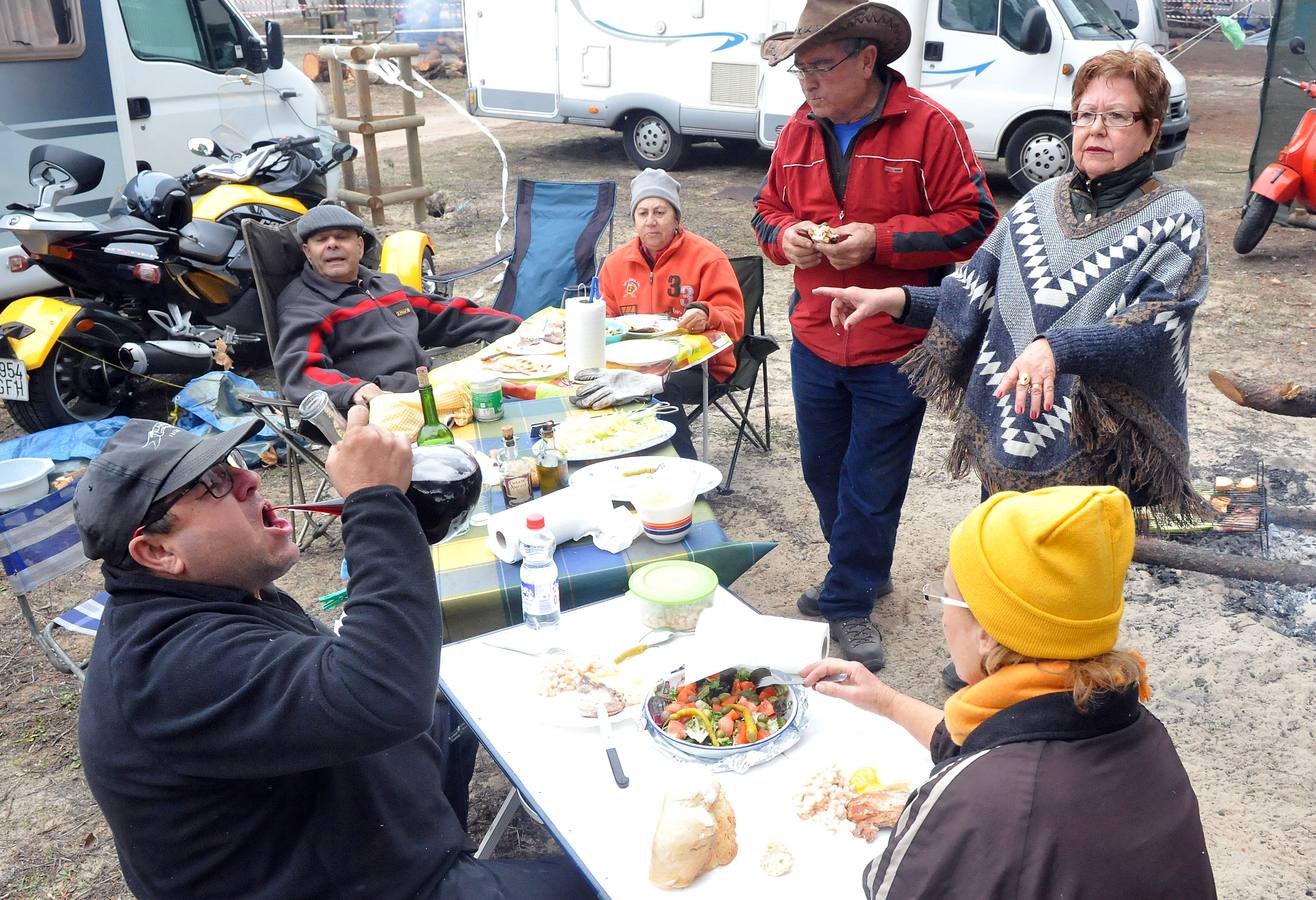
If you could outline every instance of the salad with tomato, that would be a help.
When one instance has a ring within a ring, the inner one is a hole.
[[[751,744],[764,740],[782,729],[789,718],[791,699],[789,689],[783,686],[768,686],[756,691],[747,669],[736,669],[667,690],[655,691],[654,698],[664,702],[660,713],[655,702],[651,708],[655,724],[673,739],[707,747],[724,748]]]

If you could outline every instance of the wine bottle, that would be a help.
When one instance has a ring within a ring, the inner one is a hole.
[[[416,369],[419,383],[419,390],[424,421],[418,433],[416,440],[417,446],[445,445],[454,443],[452,431],[439,419],[427,367],[421,366]]]

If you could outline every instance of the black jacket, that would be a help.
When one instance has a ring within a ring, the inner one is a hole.
[[[257,598],[240,590],[185,583],[106,568],[107,601],[82,697],[79,727],[82,768],[114,835],[126,883],[138,898],[228,898],[431,897],[466,839],[462,823],[440,789],[445,715],[435,717],[442,619],[427,546],[408,500],[394,487],[377,487],[354,492],[343,509],[343,536],[352,577],[347,615],[338,638],[308,616],[290,597],[270,586]]]
[[[1162,724],[1138,703],[1136,685],[1123,692],[1104,694],[1086,716],[1075,709],[1069,692],[1047,694],[1009,707],[979,725],[959,748],[950,740],[942,721],[932,738],[933,773],[911,796],[885,850],[862,874],[869,900],[918,898],[1112,900],[1200,900],[1216,896],[1197,800],[1172,743]]]
[[[359,387],[370,381],[387,391],[408,392],[417,390],[416,366],[430,364],[424,347],[453,347],[479,340],[492,340],[513,331],[521,321],[518,317],[474,304],[463,298],[444,300],[406,288],[395,276],[359,267],[359,280],[350,284],[336,283],[316,273],[308,260],[300,276],[290,282],[277,299],[278,338],[273,360],[285,396],[297,402],[315,389],[325,389],[336,406],[346,410]]]

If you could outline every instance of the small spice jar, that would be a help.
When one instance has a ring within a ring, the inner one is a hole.
[[[500,379],[496,377],[471,382],[471,387],[474,416],[477,421],[488,422],[497,421],[503,418],[503,402],[502,383]]]

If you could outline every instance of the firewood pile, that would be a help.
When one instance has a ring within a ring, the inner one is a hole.
[[[464,77],[466,72],[464,44],[463,36],[459,34],[439,34],[433,43],[423,47],[422,55],[414,62],[414,69],[420,75],[428,79],[444,77]]]

